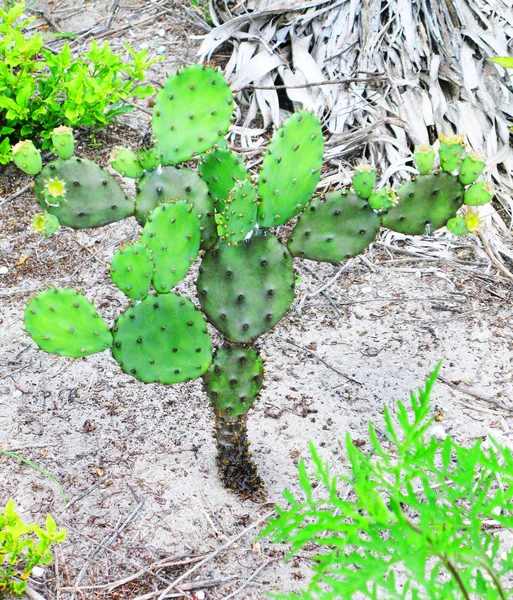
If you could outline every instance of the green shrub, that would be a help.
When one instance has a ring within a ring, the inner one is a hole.
[[[107,41],[100,47],[93,39],[89,52],[73,61],[68,43],[57,55],[43,48],[44,42],[40,33],[27,38],[22,30],[32,20],[24,17],[24,2],[6,10],[0,9],[0,164],[6,164],[10,158],[10,145],[29,137],[41,136],[43,149],[51,147],[51,131],[58,125],[103,127],[121,113],[131,111],[132,107],[121,103],[132,95],[141,98],[154,93],[154,87],[138,85],[137,81],[143,81],[145,70],[155,61],[146,59],[147,49],[136,52],[126,43],[126,49],[132,59],[124,62],[119,54],[114,54]]]
[[[15,509],[14,502],[10,500],[3,511],[0,511],[0,595],[4,592],[9,592],[18,596],[22,596],[27,584],[27,580],[35,566],[47,564],[52,561],[51,546],[58,542],[64,541],[66,536],[65,530],[57,530],[56,524],[50,514],[46,518],[46,530],[41,528],[35,523],[27,524],[22,521]]]
[[[481,439],[469,448],[456,444],[448,435],[443,442],[429,436],[430,418],[429,396],[438,372],[439,365],[417,397],[411,394],[412,417],[402,403],[398,403],[397,426],[389,411],[385,409],[385,432],[381,441],[373,425],[369,424],[371,452],[365,453],[354,445],[349,436],[346,441],[347,457],[351,470],[347,475],[332,476],[311,443],[311,453],[316,469],[311,481],[303,461],[299,465],[299,480],[306,499],[300,501],[287,490],[284,494],[290,506],[285,510],[278,508],[278,517],[271,522],[262,535],[271,535],[274,541],[291,544],[291,556],[310,543],[319,549],[313,576],[307,591],[277,597],[313,599],[358,598],[385,599],[440,600],[465,598],[505,599],[513,596],[510,584],[506,589],[505,580],[513,573],[513,550],[501,546],[500,530],[513,527],[513,459],[511,451],[492,441],[486,450]]]

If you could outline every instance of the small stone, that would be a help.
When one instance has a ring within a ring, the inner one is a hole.
[[[9,272],[9,268],[6,266],[1,266],[0,269],[0,275],[4,275],[8,273]]]
[[[19,390],[15,390],[13,393],[13,397],[16,398],[22,397],[23,393]]]
[[[39,566],[34,566],[31,573],[31,576],[35,578],[40,579],[45,575],[46,571],[45,569]]]

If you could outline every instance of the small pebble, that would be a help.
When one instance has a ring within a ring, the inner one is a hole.
[[[447,434],[444,427],[442,425],[438,424],[434,424],[429,430],[429,435],[433,436],[438,440],[442,440],[446,438]]]
[[[157,53],[159,54],[163,54],[165,53],[167,49],[166,46],[159,46],[157,49]]]
[[[34,566],[31,573],[32,577],[39,579],[43,577],[45,574],[45,569],[42,569],[44,568],[38,566]]]
[[[4,275],[8,273],[9,272],[9,268],[6,266],[1,266],[0,269],[0,275]]]
[[[163,38],[164,36],[165,38],[166,32],[164,29],[159,29],[157,32],[157,34],[158,36]]]
[[[106,372],[105,375],[106,377],[110,378],[114,377],[114,373],[112,372]]]
[[[20,390],[15,390],[13,393],[13,397],[17,398],[22,397],[23,394],[22,393]]]

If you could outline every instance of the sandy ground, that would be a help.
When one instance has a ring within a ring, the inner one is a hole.
[[[295,267],[302,280],[290,313],[258,343],[267,359],[267,386],[248,419],[254,457],[267,484],[269,503],[261,504],[240,500],[219,486],[212,436],[213,414],[200,380],[173,386],[145,385],[122,373],[108,352],[79,360],[57,359],[38,350],[23,331],[21,317],[30,294],[51,284],[82,289],[110,325],[127,301],[109,281],[107,264],[122,242],[136,238],[138,227],[134,218],[99,229],[78,232],[65,228],[45,240],[28,229],[36,204],[30,190],[3,204],[0,216],[0,266],[9,270],[0,276],[0,447],[34,462],[53,476],[64,489],[65,501],[54,481],[16,459],[0,454],[0,505],[13,498],[25,518],[42,522],[49,511],[68,532],[68,540],[56,551],[56,563],[30,584],[46,598],[73,598],[72,586],[79,586],[76,598],[149,599],[214,551],[219,551],[180,581],[185,598],[227,598],[261,569],[239,593],[238,598],[265,598],[266,592],[299,589],[307,580],[310,562],[307,551],[287,564],[282,561],[286,548],[254,541],[259,519],[281,500],[283,488],[297,489],[297,460],[308,455],[307,441],[312,439],[335,470],[345,468],[341,447],[347,432],[365,448],[369,419],[380,424],[383,405],[391,407],[421,383],[441,358],[445,362],[433,398],[433,412],[442,415],[434,433],[441,436],[449,433],[461,444],[489,435],[510,444],[513,433],[513,286],[492,270],[474,244],[439,241],[431,257],[426,246],[388,249],[383,238],[361,257],[341,266],[297,261]],[[122,7],[111,22],[109,39],[116,48],[129,40],[138,50],[144,43],[165,58],[152,72],[150,78],[159,83],[181,63],[193,63],[195,46],[187,34],[201,32],[193,16],[172,2],[154,2],[141,9],[138,3]],[[112,127],[97,137],[99,147],[88,147],[85,136],[77,153],[94,154],[105,166],[110,146],[121,142],[137,144],[150,122],[147,113],[138,112],[124,120],[128,127]],[[83,2],[77,15],[56,21],[63,32],[104,25],[111,1]],[[11,165],[0,171],[0,196],[5,200],[30,181]],[[178,288],[194,300],[193,273]],[[49,14],[73,5],[36,3]],[[137,573],[132,582],[109,586]]]

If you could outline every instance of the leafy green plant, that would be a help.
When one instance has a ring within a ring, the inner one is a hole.
[[[315,470],[309,477],[304,460],[299,463],[299,482],[305,498],[299,499],[287,490],[284,494],[289,506],[285,509],[277,508],[278,515],[261,534],[291,545],[291,556],[312,543],[319,550],[313,576],[307,591],[277,597],[327,600],[345,598],[435,600],[480,598],[492,600],[512,598],[513,550],[501,545],[501,529],[513,528],[513,458],[511,450],[491,441],[487,449],[481,439],[471,447],[460,446],[448,436],[441,442],[428,434],[431,423],[429,398],[440,364],[417,395],[411,394],[411,414],[400,401],[396,416],[384,409],[385,429],[382,437],[369,422],[370,453],[365,453],[353,443],[348,433],[346,440],[346,455],[350,471],[346,474],[333,476],[311,442],[310,448]]]
[[[51,547],[56,543],[64,541],[66,537],[65,529],[58,530],[54,520],[50,514],[46,518],[46,529],[41,528],[35,523],[30,524],[24,523],[16,511],[14,503],[11,499],[2,511],[0,511],[0,595],[5,591],[22,597],[27,584],[27,580],[35,566],[49,564],[52,559]]]
[[[68,289],[44,290],[29,303],[25,315],[26,330],[43,351],[79,358],[109,348],[123,371],[144,382],[172,384],[202,376],[216,415],[217,464],[225,485],[245,496],[259,495],[263,485],[249,451],[247,416],[263,385],[264,367],[256,345],[259,337],[273,328],[286,314],[294,298],[296,280],[292,257],[337,263],[362,253],[383,226],[408,235],[424,235],[451,223],[462,206],[489,202],[491,193],[475,182],[484,168],[484,160],[473,155],[463,158],[463,141],[457,136],[440,141],[440,168],[434,169],[435,156],[432,147],[422,161],[421,174],[402,184],[396,192],[387,188],[374,192],[377,171],[369,165],[356,167],[352,187],[312,197],[321,176],[324,144],[321,127],[315,115],[303,110],[290,115],[275,133],[264,156],[258,178],[254,181],[242,158],[228,149],[224,137],[229,128],[234,102],[230,88],[221,72],[196,64],[171,76],[157,95],[152,120],[155,141],[137,152],[117,147],[111,155],[111,166],[124,176],[136,179],[136,200],[129,199],[116,179],[91,161],[72,156],[71,132],[59,129],[55,151],[61,157],[41,167],[40,155],[27,141],[15,149],[13,160],[25,171],[36,174],[34,192],[42,208],[64,225],[76,228],[96,227],[134,215],[143,227],[141,238],[114,255],[111,267],[112,281],[132,300],[110,331],[87,298]],[[170,291],[184,276],[203,250],[196,285],[199,303],[207,319],[226,339],[213,358],[205,319],[189,300]],[[285,244],[272,230],[301,215]],[[476,227],[463,215],[455,228],[461,235]],[[36,224],[43,233],[55,231],[45,215]],[[199,154],[198,173],[180,164]]]
[[[74,61],[68,43],[57,55],[43,47],[44,41],[39,33],[29,37],[23,33],[23,28],[33,20],[24,16],[25,3],[21,2],[6,10],[0,9],[0,165],[10,160],[10,146],[21,139],[42,136],[40,147],[51,148],[51,131],[58,125],[83,126],[95,128],[102,127],[111,122],[119,114],[133,110],[132,106],[127,105],[122,102],[132,96],[141,98],[154,93],[154,87],[138,85],[138,81],[144,80],[144,72],[155,60],[148,60],[146,48],[137,53],[128,43],[125,48],[131,59],[124,61],[120,55],[113,52],[107,41],[101,47],[93,40],[88,52]]]

